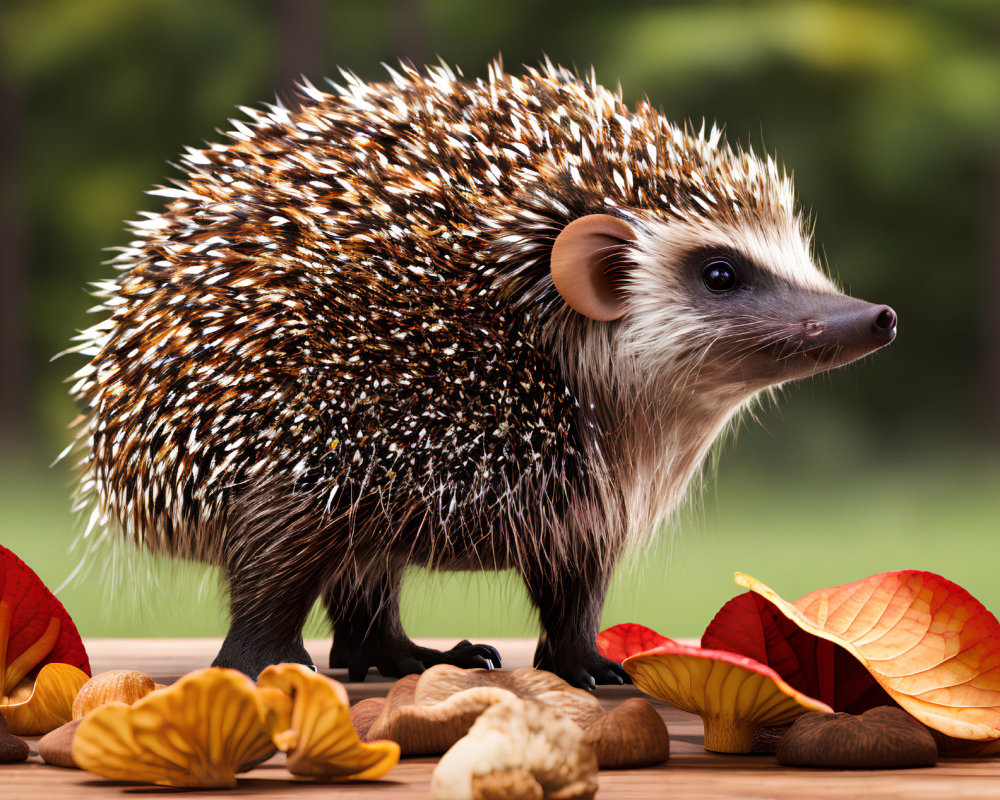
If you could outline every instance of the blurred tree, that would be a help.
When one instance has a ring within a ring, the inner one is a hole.
[[[983,252],[982,267],[984,275],[980,309],[980,326],[983,333],[983,341],[981,414],[986,432],[992,442],[1000,442],[1000,145],[995,145],[986,165],[982,210]]]
[[[427,51],[427,41],[426,37],[427,25],[425,4],[424,0],[392,0],[391,15],[395,41],[395,58],[415,64],[427,63],[430,55]]]
[[[1000,296],[996,146],[1000,129],[999,5],[993,0],[739,2],[653,2],[649,0],[469,3],[464,0],[285,0],[220,0],[199,4],[160,0],[6,0],[0,7],[0,49],[5,75],[4,137],[21,130],[22,153],[2,149],[4,199],[14,210],[0,220],[3,296],[0,302],[0,380],[5,388],[0,420],[28,416],[49,439],[66,440],[62,427],[74,414],[61,382],[80,360],[47,361],[86,320],[80,286],[108,273],[97,265],[99,248],[124,242],[121,220],[155,204],[139,192],[171,175],[164,163],[187,145],[222,138],[215,130],[236,105],[267,101],[303,73],[319,85],[323,72],[340,64],[371,80],[385,76],[379,63],[403,56],[418,62],[441,57],[475,78],[499,52],[511,71],[549,55],[554,61],[588,69],[612,87],[620,80],[628,101],[643,92],[671,118],[725,122],[730,141],[775,151],[794,170],[805,207],[817,209],[816,240],[855,293],[896,304],[902,319],[900,340],[870,368],[861,366],[829,378],[839,392],[797,390],[785,405],[784,441],[803,448],[829,418],[830,441],[841,441],[848,430],[877,443],[963,437],[972,442],[995,423],[1000,396]]]
[[[0,128],[0,386],[0,445],[19,443],[31,434],[26,430],[34,387],[28,361],[28,319],[26,304],[30,276],[25,227],[24,198],[26,193],[23,168],[25,124],[20,88],[14,84],[10,70],[0,57],[0,104],[5,118]]]
[[[324,73],[323,5],[321,0],[276,0],[274,4],[279,39],[280,61],[276,83],[276,91],[287,106],[296,107],[294,87],[305,77],[312,81],[318,80]]]

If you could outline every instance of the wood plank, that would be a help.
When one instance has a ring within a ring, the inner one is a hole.
[[[780,767],[771,756],[729,756],[707,753],[703,748],[703,728],[697,717],[657,702],[671,735],[671,759],[663,766],[639,770],[602,771],[598,796],[609,799],[658,797],[701,798],[776,798],[780,800],[807,798],[1000,798],[1000,760],[944,760],[933,768],[915,770],[861,771],[813,770]],[[329,786],[293,779],[282,767],[285,757],[279,754],[239,779],[239,788],[226,792],[184,792],[184,797],[236,797],[265,795],[272,798],[324,796],[410,800],[427,797],[434,758],[406,758],[383,781]],[[140,669],[164,684],[211,662],[221,643],[220,639],[89,639],[86,643],[95,673],[109,669]],[[31,738],[32,755],[27,764],[0,765],[0,799],[95,798],[165,794],[175,790],[104,781],[89,773],[46,766],[37,755],[37,738]],[[493,641],[503,655],[505,669],[529,665],[535,642],[521,639]],[[393,681],[374,675],[363,683],[344,683],[352,701],[385,694]],[[639,693],[632,687],[600,687],[595,695],[609,708]],[[318,664],[325,664],[330,640],[308,640],[307,648]],[[438,648],[453,646],[453,640],[423,639],[419,643]],[[326,671],[337,680],[347,680],[343,671]]]

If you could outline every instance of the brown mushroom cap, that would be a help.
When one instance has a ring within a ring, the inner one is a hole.
[[[30,751],[27,742],[7,732],[6,720],[2,712],[0,715],[0,764],[7,763],[14,763],[24,761],[28,758]]]
[[[449,665],[435,665],[420,675],[407,676],[396,682],[386,698],[368,698],[351,707],[351,719],[362,740],[387,739],[398,742],[405,755],[426,755],[443,753],[464,736],[485,709],[514,695],[543,702],[567,716],[582,728],[599,756],[601,768],[629,768],[659,764],[669,758],[669,737],[663,720],[649,702],[640,698],[631,698],[610,711],[605,711],[600,702],[586,691],[574,688],[552,673],[532,668],[513,670],[467,670]]]
[[[856,716],[844,713],[827,714],[810,712],[799,717],[783,737],[776,754],[778,763],[790,766],[869,769],[933,766],[938,755],[934,739],[925,726],[901,709],[888,706],[880,706]]]

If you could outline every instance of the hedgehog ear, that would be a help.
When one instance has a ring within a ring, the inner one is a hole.
[[[556,289],[569,306],[585,316],[598,321],[613,321],[625,314],[625,303],[614,287],[613,273],[626,263],[624,256],[627,244],[636,238],[633,229],[620,218],[604,214],[592,214],[571,221],[556,238],[551,254],[551,276]]]

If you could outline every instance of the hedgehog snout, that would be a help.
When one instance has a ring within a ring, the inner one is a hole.
[[[805,335],[807,339],[820,337],[844,347],[863,347],[870,344],[872,349],[888,344],[895,338],[898,322],[896,312],[889,306],[872,304],[851,298],[845,298],[844,306],[817,319],[807,319],[804,323]]]
[[[820,362],[824,368],[838,366],[852,361],[891,343],[896,336],[898,321],[897,313],[889,306],[870,303],[850,297],[842,296],[830,302],[818,313],[812,314],[802,322],[802,352]]]

